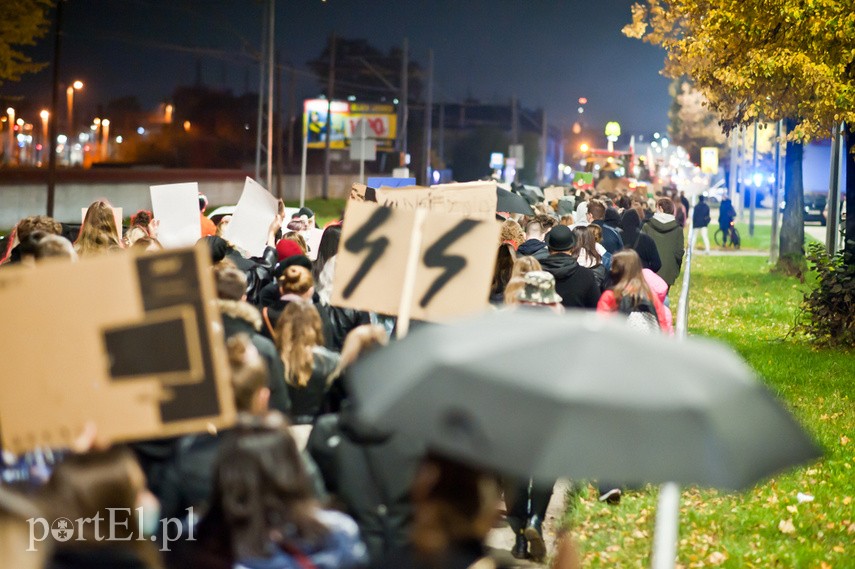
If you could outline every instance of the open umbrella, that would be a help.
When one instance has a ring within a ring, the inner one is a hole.
[[[782,469],[820,456],[819,449],[734,352],[719,343],[694,339],[678,343],[667,337],[642,334],[629,328],[618,318],[606,319],[594,314],[576,314],[560,317],[548,312],[518,310],[483,315],[448,326],[426,326],[387,348],[368,356],[352,370],[350,385],[360,414],[370,423],[412,434],[444,454],[507,473],[549,481],[565,476],[576,479],[605,479],[619,483],[672,483],[741,490]]]
[[[528,203],[525,198],[513,192],[497,187],[497,211],[515,213],[519,213],[527,215],[533,215],[534,213],[531,207]]]

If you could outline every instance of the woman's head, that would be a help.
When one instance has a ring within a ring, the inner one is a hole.
[[[326,228],[323,232],[318,248],[317,256],[314,265],[313,273],[317,281],[326,263],[337,254],[340,242],[342,228],[338,225],[334,225]]]
[[[613,291],[617,300],[627,295],[636,298],[642,298],[653,299],[642,272],[642,264],[639,256],[634,249],[625,249],[612,255],[610,274],[614,287]]]
[[[102,199],[91,204],[87,210],[78,238],[75,244],[79,254],[84,255],[120,248],[119,233],[116,223],[113,210],[109,203]]]
[[[526,239],[524,231],[522,229],[519,223],[509,218],[502,223],[500,236],[501,242],[511,244],[515,251]]]
[[[291,265],[284,270],[278,281],[281,294],[294,294],[306,298],[311,298],[313,292],[314,280],[310,271],[305,267],[298,265]]]
[[[498,249],[497,253],[497,257],[491,289],[491,295],[502,294],[510,278],[514,263],[514,257],[511,246],[506,244],[501,244]]]
[[[574,232],[576,237],[576,243],[574,247],[571,251],[573,255],[578,256],[584,251],[584,255],[588,260],[593,261],[592,267],[602,263],[602,258],[596,247],[597,241],[595,237],[595,232],[601,229],[595,223],[588,226],[579,226],[574,228]]]
[[[474,540],[480,542],[484,540],[498,517],[499,487],[495,477],[464,464],[434,455],[425,459],[416,475],[413,485],[412,498],[415,509],[412,536],[414,546],[424,555],[437,555],[454,545]]]
[[[620,225],[625,234],[633,234],[639,230],[641,222],[638,211],[631,207],[623,212]]]
[[[213,471],[213,489],[210,515],[224,525],[234,559],[269,557],[271,543],[289,544],[298,541],[316,541],[328,532],[314,515],[317,507],[314,500],[310,481],[296,444],[284,424],[278,428],[259,424],[239,426],[233,436],[223,440]]]
[[[511,274],[511,278],[520,277],[524,276],[527,272],[534,271],[538,271],[542,270],[541,264],[535,257],[529,256],[521,256],[516,259],[513,264]]]
[[[318,311],[312,304],[305,302],[290,302],[283,311],[277,321],[276,328],[276,345],[285,368],[285,379],[289,384],[299,387],[305,387],[308,383],[312,373],[313,365],[313,348],[322,345],[324,341],[322,325]]]

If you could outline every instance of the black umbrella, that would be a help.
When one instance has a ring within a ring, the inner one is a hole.
[[[497,211],[515,213],[519,213],[527,215],[535,215],[532,209],[525,198],[510,191],[497,187]]]
[[[818,448],[733,351],[718,343],[693,339],[678,343],[667,337],[644,335],[623,325],[619,319],[606,319],[594,314],[559,316],[550,313],[521,310],[484,315],[449,326],[427,326],[365,359],[353,369],[351,386],[361,414],[368,422],[414,435],[445,454],[507,473],[549,481],[566,475],[575,479],[599,478],[626,484],[671,482],[728,489],[744,489],[786,467],[819,457]],[[577,354],[572,361],[563,357],[568,353]]]

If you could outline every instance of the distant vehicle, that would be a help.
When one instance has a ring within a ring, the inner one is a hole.
[[[826,211],[827,213],[827,196],[820,194],[806,194],[804,197],[804,222],[819,222],[821,226],[826,226],[827,222]]]

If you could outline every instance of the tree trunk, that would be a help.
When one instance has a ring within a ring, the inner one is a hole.
[[[844,249],[855,256],[855,145],[855,131],[849,130],[846,133],[846,146],[845,159],[846,169],[844,190],[846,194],[846,207],[845,240]],[[855,126],[846,125],[851,128]]]
[[[804,268],[804,198],[802,168],[803,148],[800,143],[788,141],[786,150],[784,199],[785,203],[780,235],[780,255],[778,263],[778,268],[789,274],[795,274],[800,276]],[[795,120],[787,119],[785,123],[787,133],[791,132],[795,124]]]

